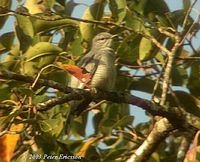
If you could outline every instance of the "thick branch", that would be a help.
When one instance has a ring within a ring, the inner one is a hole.
[[[200,119],[192,114],[189,113],[183,110],[179,111],[181,110],[177,108],[171,108],[157,105],[148,100],[126,93],[118,92],[111,92],[99,91],[99,90],[95,93],[93,93],[87,90],[81,89],[74,89],[63,85],[53,81],[52,80],[38,79],[36,85],[37,86],[44,86],[53,88],[58,90],[66,94],[70,94],[70,95],[63,98],[50,100],[45,103],[43,103],[43,108],[42,107],[41,105],[37,105],[39,109],[49,109],[54,106],[63,103],[67,102],[70,100],[79,100],[83,97],[90,98],[96,101],[97,100],[104,100],[111,101],[117,103],[125,103],[134,105],[139,107],[145,110],[154,116],[157,115],[165,117],[169,119],[171,123],[173,123],[176,127],[181,128],[187,129],[193,126],[197,128],[199,127],[200,123]],[[7,70],[0,69],[0,78],[18,80],[27,83],[32,83],[34,82],[34,78],[14,73]]]
[[[150,156],[161,142],[165,139],[172,130],[174,130],[173,126],[170,124],[166,118],[163,118],[155,124],[153,129],[150,134],[149,134],[147,138],[143,143],[135,152],[126,162],[143,162],[149,159]]]
[[[9,79],[11,79],[21,81],[27,83],[32,83],[30,84],[34,83],[35,79],[32,77],[24,75],[21,75],[7,70],[1,69],[1,66],[0,68],[0,78]],[[56,82],[51,80],[39,79],[38,78],[36,85],[37,86],[45,86],[53,88],[65,93],[70,93],[74,91],[72,88],[68,87],[65,86]]]
[[[77,93],[71,93],[73,94],[68,94],[61,97],[55,98],[53,98],[42,103],[39,103],[37,106],[37,110],[40,111],[46,111],[57,105],[63,104],[68,102],[72,100],[78,100],[82,99],[82,96],[80,95],[75,94]]]

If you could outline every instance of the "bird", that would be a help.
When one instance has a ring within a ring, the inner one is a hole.
[[[116,69],[114,64],[115,58],[115,53],[113,49],[114,39],[117,35],[113,35],[109,33],[105,32],[102,32],[98,34],[93,38],[92,43],[91,50],[84,56],[82,58],[78,63],[77,65],[81,68],[86,70],[91,76],[91,81],[90,83],[92,88],[94,88],[108,91],[113,89],[114,87],[115,80],[116,76]],[[70,82],[69,81],[69,86],[73,88],[78,88],[82,89],[84,88],[84,84],[79,80],[73,76],[72,75]]]
[[[91,88],[104,91],[111,91],[114,89],[116,77],[115,58],[115,53],[113,48],[115,37],[118,35],[113,35],[107,32],[102,32],[98,34],[93,38],[91,48],[89,52],[81,58],[77,65],[78,66],[83,69],[87,71],[90,75],[91,76],[90,83]],[[70,101],[69,105],[70,105],[71,108],[70,112],[77,111],[82,112],[83,107],[91,102],[92,101]],[[69,87],[82,89],[87,88],[84,83],[83,83],[75,77],[71,75],[71,80],[70,80],[68,85]],[[73,118],[69,117],[71,115],[70,113],[68,117],[69,119],[67,124],[69,125]]]

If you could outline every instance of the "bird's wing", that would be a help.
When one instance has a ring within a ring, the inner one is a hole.
[[[82,58],[78,63],[77,65],[80,67],[84,68],[87,72],[89,72],[92,77],[93,75],[94,74],[96,70],[100,59],[99,60],[100,54],[99,56],[97,51],[96,53],[92,51],[89,52],[89,53],[82,57]]]
[[[84,67],[89,63],[90,63],[93,58],[95,54],[93,51],[91,51],[89,52],[81,58],[81,59],[78,63],[77,65],[80,67]]]

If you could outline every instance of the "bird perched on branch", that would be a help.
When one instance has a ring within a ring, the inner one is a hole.
[[[108,91],[113,89],[115,81],[116,73],[115,64],[114,66],[115,56],[113,48],[113,38],[117,36],[115,35],[110,35],[112,34],[106,32],[102,32],[94,37],[92,43],[91,50],[79,61],[77,65],[82,68],[86,70],[91,76],[91,83],[90,83],[92,88],[96,88],[102,90],[106,90]],[[69,86],[73,88],[79,88],[83,89],[84,88],[84,84],[83,84],[76,78],[72,76]]]
[[[92,43],[91,50],[84,56],[82,58],[77,64],[80,68],[85,69],[89,74],[90,72],[91,78],[89,83],[92,89],[93,88],[101,90],[108,91],[109,91],[113,89],[115,84],[116,72],[115,66],[114,64],[115,58],[115,54],[113,49],[114,39],[117,35],[113,35],[109,33],[105,32],[103,32],[98,34],[93,38]],[[85,84],[73,76],[72,76],[70,81],[68,85],[73,88],[78,88],[82,89],[85,88]],[[71,111],[83,109],[83,104],[85,108],[85,103],[80,101],[70,101]],[[89,104],[87,100],[86,102],[88,104]]]

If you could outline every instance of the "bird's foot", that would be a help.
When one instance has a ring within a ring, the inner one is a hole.
[[[97,93],[97,89],[93,87],[91,87],[90,90],[91,93]]]

